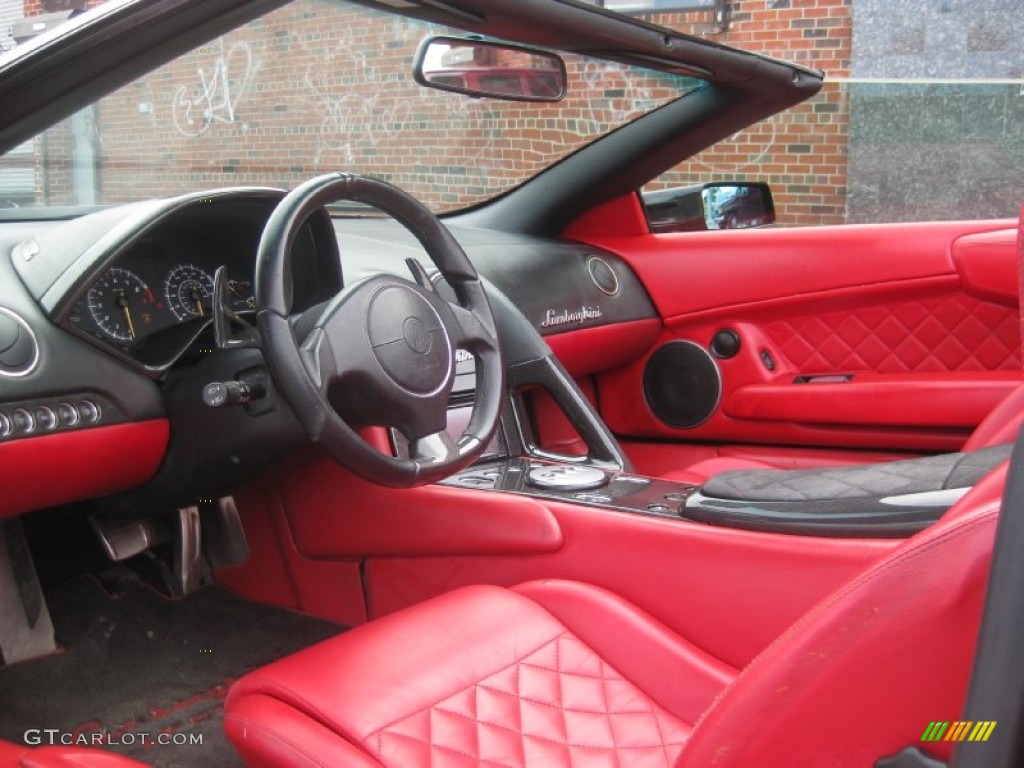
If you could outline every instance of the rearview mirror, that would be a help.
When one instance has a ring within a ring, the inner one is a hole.
[[[471,40],[449,37],[432,37],[423,41],[418,50],[414,67],[414,79],[423,86],[475,96],[517,101],[554,102],[561,100],[566,94],[567,73],[563,60],[554,54],[529,48],[479,40]]]
[[[769,185],[761,182],[716,182],[689,186],[641,192],[651,232],[675,232],[746,228],[766,226],[776,222],[774,205]]]

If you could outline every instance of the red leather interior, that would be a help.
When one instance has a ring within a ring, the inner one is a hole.
[[[644,354],[657,339],[662,328],[661,320],[654,318],[621,323],[549,335],[544,338],[569,373],[574,376],[582,376],[613,368],[634,360]]]
[[[992,373],[980,379],[967,379],[948,373],[905,375],[860,373],[844,383],[807,383],[787,382],[750,384],[733,389],[723,404],[724,415],[737,419],[828,424],[870,425],[952,429],[971,429],[980,424],[993,409],[1021,385],[1020,372],[1008,372],[1004,374]]]
[[[628,262],[644,283],[662,317],[667,320],[728,307],[777,304],[826,292],[836,295],[846,289],[851,296],[866,286],[893,285],[911,289],[916,281],[921,287],[932,288],[944,278],[959,290],[961,282],[951,255],[951,242],[964,235],[1004,230],[1015,226],[1010,220],[976,221],[739,230],[629,236],[587,236],[585,242],[614,251]]]
[[[984,479],[943,521],[909,540],[900,550],[856,578],[813,609],[748,666],[704,717],[687,747],[681,767],[753,768],[769,764],[809,768],[822,765],[824,755],[837,768],[874,765],[878,758],[920,743],[921,733],[931,720],[956,720],[961,711],[976,642],[1005,468]],[[939,759],[948,759],[951,742],[936,742],[923,748]]]
[[[110,752],[87,748],[58,746],[30,747],[0,740],[0,765],[4,768],[143,768],[144,764]]]
[[[226,705],[226,731],[244,757],[259,756],[267,749],[264,736],[236,719],[236,713],[251,695],[280,701],[363,749],[368,757],[385,766],[431,765],[461,759],[468,764],[533,765],[614,764],[617,751],[629,750],[632,765],[672,767],[693,726],[680,711],[686,708],[694,721],[731,679],[734,674],[618,597],[584,584],[559,585],[527,584],[522,593],[490,587],[472,587],[440,597],[316,646],[244,677],[231,690]],[[581,636],[606,638],[599,652]],[[302,731],[286,733],[293,742],[305,742]],[[530,598],[553,591],[543,606]],[[630,678],[626,670],[641,670],[642,683]],[[261,716],[250,709],[243,710],[245,721]],[[609,619],[617,621],[616,633],[607,632]]]
[[[606,203],[601,216],[582,216],[563,235],[615,251],[630,264],[648,290],[665,323],[665,331],[641,359],[596,377],[602,415],[616,434],[633,439],[683,440],[704,445],[719,443],[921,452],[956,450],[1014,384],[1021,382],[1021,337],[1014,272],[1013,223],[1005,220],[651,234],[637,225],[634,196]],[[738,332],[743,346],[735,357],[718,361],[724,388],[721,409],[701,426],[683,431],[660,422],[646,406],[642,389],[644,365],[658,346],[672,340],[689,340],[707,348],[715,332],[728,327]],[[813,391],[792,384],[796,376],[860,373],[851,384]]]
[[[706,478],[710,476],[707,472],[720,473],[732,458],[745,460],[765,466],[786,469],[807,469],[852,464],[899,460],[914,457],[915,454],[887,452],[748,445],[706,445],[665,442],[624,442],[623,447],[639,474],[672,479],[671,474],[685,468]]]
[[[564,238],[581,240],[585,242],[594,237],[607,236],[640,236],[649,233],[649,226],[640,197],[635,191],[604,203],[584,213],[571,224],[562,234]]]
[[[787,315],[764,324],[763,328],[771,343],[794,368],[805,374],[840,372],[872,371],[878,373],[977,371],[1021,371],[1020,328],[1017,308],[977,300],[967,295],[954,294],[909,301],[896,301],[883,305],[870,305],[834,312]]]
[[[1014,390],[997,406],[988,415],[965,443],[963,447],[963,451],[971,451],[990,446],[1014,442],[1019,433],[1024,415],[1024,383]]]
[[[0,517],[18,514],[81,499],[102,496],[139,486],[154,474],[164,456],[169,435],[169,424],[163,419],[121,424],[0,442]]]
[[[896,547],[898,541],[825,539],[759,533],[643,517],[575,505],[550,503],[549,507],[558,520],[566,544],[558,552],[534,557],[458,557],[369,559],[366,564],[370,617],[382,616],[460,586],[483,583],[509,586],[540,578],[556,578],[589,582],[622,596],[710,654],[736,668],[743,666],[804,612],[841,583]]]
[[[741,667],[803,612],[839,584],[897,546],[897,541],[818,539],[767,534],[663,520],[567,504],[532,502],[525,506],[521,497],[427,485],[414,495],[377,488],[322,459],[292,474],[282,471],[276,481],[248,489],[236,497],[252,554],[250,563],[218,571],[217,579],[242,594],[352,624],[363,621],[358,567],[348,535],[383,543],[393,535],[407,554],[366,558],[364,572],[370,618],[379,617],[466,584],[510,585],[547,577],[587,581],[619,594],[727,664]],[[516,541],[554,520],[561,543],[555,550],[549,533],[538,534],[536,551],[525,552],[508,546],[505,523],[495,526],[488,544],[488,517],[509,521],[522,512],[531,522]],[[447,541],[421,509],[440,510],[439,498],[446,500]],[[543,507],[551,518],[537,516],[534,503]],[[307,544],[315,548],[316,556],[299,548]],[[460,539],[464,527],[473,540]]]
[[[562,532],[554,515],[540,502],[526,497],[460,489],[436,485],[391,492],[359,478],[329,459],[323,458],[297,469],[282,483],[282,498],[297,549],[305,558],[409,557],[447,555],[535,555],[557,551],[563,544]],[[331,499],[344,501],[337,508],[330,505]]]
[[[660,422],[646,405],[641,384],[648,355],[634,363],[598,376],[598,399],[604,419],[616,434],[630,438],[684,439],[696,442],[720,442],[853,449],[949,452],[958,450],[976,426],[1023,379],[1019,370],[876,373],[872,371],[801,369],[791,363],[764,330],[772,313],[750,310],[743,321],[721,317],[684,322],[667,328],[657,345],[683,337],[707,348],[715,332],[726,326],[738,332],[743,344],[735,357],[717,361],[723,388],[722,405],[707,422],[693,429],[681,430]],[[846,383],[795,383],[798,376],[854,373],[854,379]],[[937,407],[930,395],[945,398],[942,404],[954,407]],[[1012,318],[1006,326],[1018,334],[1018,321]],[[763,363],[765,354],[772,359],[772,370]]]
[[[1018,302],[1018,290],[1016,276],[1016,228],[966,235],[957,239],[953,245],[953,259],[966,291],[970,294],[988,301],[1005,304],[1016,309]]]
[[[405,766],[444,763],[565,766],[576,764],[756,768],[766,765],[861,767],[916,743],[929,720],[956,719],[961,709],[977,633],[1006,465],[978,485],[944,519],[839,587],[796,622],[737,675],[682,634],[677,634],[621,597],[586,583],[545,580],[510,589],[470,586],[388,616],[251,673],[233,687],[227,700],[226,729],[240,752],[252,765],[318,765],[317,761],[359,755],[356,765]],[[947,742],[926,747],[937,757],[949,757]]]
[[[241,564],[220,569],[216,573],[217,580],[243,597],[319,616],[346,625],[360,624],[366,620],[359,562],[354,559],[339,558],[319,560],[305,556],[297,549],[282,503],[279,477],[287,472],[270,473],[236,492],[235,499],[241,517],[250,551],[250,560]],[[345,499],[347,491],[343,487],[335,489],[335,495],[314,501],[318,508],[326,507],[334,518],[348,513],[348,509],[338,509],[334,505]],[[372,515],[373,509],[366,509],[366,513]]]

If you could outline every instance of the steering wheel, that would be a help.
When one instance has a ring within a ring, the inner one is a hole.
[[[336,172],[307,181],[285,196],[270,216],[258,247],[255,293],[263,348],[274,383],[293,410],[309,437],[336,461],[371,482],[390,487],[411,487],[441,480],[476,460],[491,439],[498,421],[504,389],[504,370],[493,314],[480,279],[461,247],[433,213],[411,196],[388,182],[357,175]],[[396,219],[418,239],[458,299],[453,303],[440,296],[420,263],[407,260],[416,282],[390,275],[375,276],[343,288],[324,308],[310,330],[297,339],[292,309],[290,254],[297,233],[308,217],[326,204],[343,200],[365,203]],[[465,349],[476,357],[476,384],[472,414],[462,435],[456,441],[446,432],[448,400],[455,377],[455,349]],[[359,436],[358,427],[385,426],[396,429],[409,443],[409,458],[380,453]]]

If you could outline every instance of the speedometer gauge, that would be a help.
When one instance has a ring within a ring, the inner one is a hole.
[[[152,292],[136,274],[126,269],[116,267],[107,270],[101,278],[87,293],[87,303],[92,317],[102,332],[111,338],[124,343],[133,342],[136,338],[138,318],[149,314],[154,303]]]
[[[213,282],[212,276],[200,268],[190,265],[177,265],[167,276],[164,287],[166,300],[174,316],[180,321],[196,317],[207,317],[210,313],[212,304]]]

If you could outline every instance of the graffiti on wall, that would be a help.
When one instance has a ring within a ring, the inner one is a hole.
[[[235,41],[225,50],[224,42],[221,37],[211,48],[203,49],[199,53],[215,53],[212,70],[208,73],[204,67],[197,68],[198,82],[180,86],[175,92],[172,104],[173,123],[180,134],[190,138],[198,138],[215,123],[235,124],[238,118],[238,105],[247,93],[256,70],[256,64],[251,47],[243,40]]]

